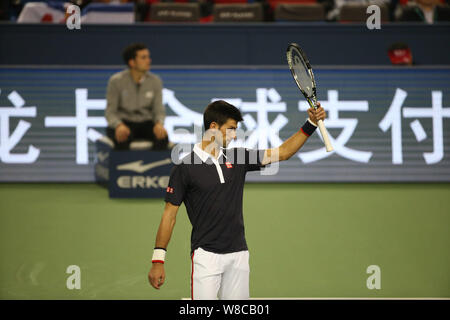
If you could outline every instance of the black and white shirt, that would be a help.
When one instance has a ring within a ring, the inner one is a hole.
[[[217,159],[200,148],[200,144],[196,144],[192,152],[187,155],[180,163],[172,168],[169,183],[166,194],[165,201],[178,206],[184,201],[193,230],[191,236],[191,252],[200,247],[208,251],[222,254],[247,250],[244,228],[243,215],[243,192],[246,173],[250,171],[260,170],[263,166],[261,164],[265,150],[254,150],[242,148],[221,149]]]

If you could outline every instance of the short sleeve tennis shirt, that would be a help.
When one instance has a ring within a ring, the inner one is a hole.
[[[261,164],[264,154],[264,150],[254,150],[242,148],[221,149],[217,159],[200,148],[200,144],[196,144],[192,152],[185,157],[180,164],[175,165],[172,169],[165,197],[165,201],[178,206],[184,201],[189,219],[192,225],[191,244],[191,253],[199,247],[208,251],[221,254],[248,250],[245,238],[243,215],[243,192],[246,173],[250,171],[260,170],[263,166]]]

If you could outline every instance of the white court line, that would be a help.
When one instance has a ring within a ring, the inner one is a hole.
[[[251,298],[248,300],[450,300],[450,298],[445,298],[439,297],[441,298],[431,297],[421,297],[403,298],[395,297],[397,298],[383,297],[378,298],[376,297],[344,297],[340,298],[332,297],[315,297],[317,298],[309,297],[287,297],[275,298],[266,297],[262,298]],[[191,298],[183,298],[180,300],[191,300]]]

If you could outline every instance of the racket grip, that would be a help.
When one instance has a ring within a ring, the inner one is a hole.
[[[322,120],[318,120],[317,124],[318,124],[319,129],[323,139],[326,149],[327,152],[330,152],[334,150],[332,146],[329,138],[328,133],[326,129]]]

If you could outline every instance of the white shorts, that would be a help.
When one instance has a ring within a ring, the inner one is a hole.
[[[194,300],[214,300],[218,299],[225,300],[238,300],[249,299],[249,251],[243,251],[225,254],[218,254],[206,251],[201,248],[197,248],[192,255],[191,286],[191,298]]]

